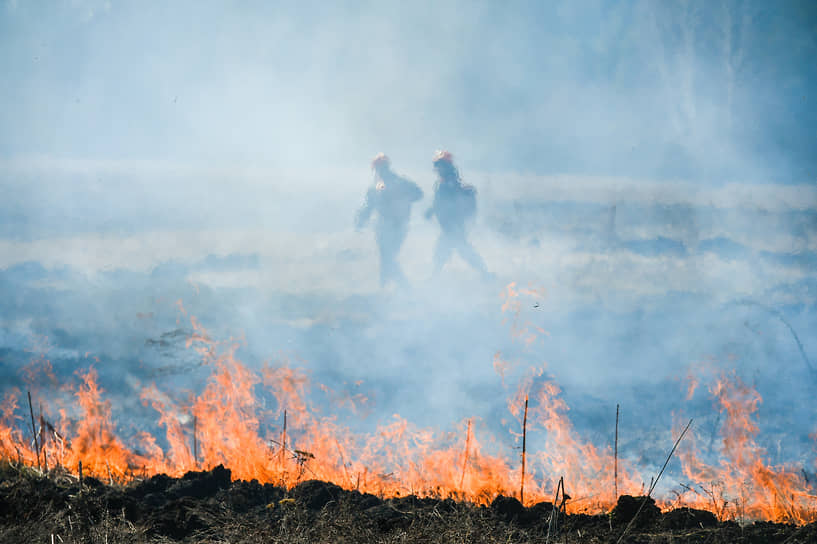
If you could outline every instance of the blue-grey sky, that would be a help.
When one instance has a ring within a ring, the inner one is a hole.
[[[194,356],[173,343],[186,329],[175,301],[221,337],[244,335],[243,357],[253,368],[283,355],[298,360],[333,388],[365,379],[378,414],[401,412],[423,424],[443,426],[473,414],[499,422],[504,392],[491,364],[497,351],[525,367],[543,363],[564,388],[578,426],[603,443],[609,438],[603,418],[618,401],[638,424],[669,436],[671,418],[685,397],[678,379],[702,361],[739,373],[762,388],[767,436],[800,462],[814,457],[808,437],[817,423],[810,399],[817,358],[817,12],[814,2],[293,2],[4,1],[0,8],[0,367],[4,383],[22,387],[32,347],[46,345],[59,375],[67,379],[94,354],[107,387],[125,407],[129,393],[161,374],[180,387],[200,387]],[[412,287],[404,292],[378,289],[376,251],[372,231],[354,232],[352,220],[372,179],[369,161],[381,150],[426,193],[414,211],[400,260]],[[434,189],[433,152],[451,149],[465,181],[478,189],[478,214],[470,236],[497,281],[485,284],[461,260],[453,259],[438,282],[429,279],[436,224],[422,219]],[[549,334],[528,350],[514,343],[501,308],[501,289],[511,281],[544,289],[547,295],[524,311]],[[689,409],[704,421],[717,421],[711,404],[705,398]]]

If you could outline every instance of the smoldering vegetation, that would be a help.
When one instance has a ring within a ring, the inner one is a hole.
[[[46,477],[27,468],[0,465],[0,537],[8,541],[56,541],[68,543],[127,542],[376,542],[550,542],[601,543],[632,542],[655,543],[661,542],[764,543],[808,543],[817,537],[817,525],[796,526],[764,522],[719,522],[711,512],[686,508],[661,513],[650,498],[622,495],[609,514],[595,515],[580,514],[564,515],[550,501],[524,507],[513,497],[497,497],[488,507],[447,499],[411,496],[384,498],[355,491],[346,491],[330,483],[308,479],[291,489],[250,481],[231,481],[230,471],[220,466],[208,471],[187,473],[179,479],[158,475],[132,482],[127,486],[105,483],[87,476],[81,483],[75,477],[55,472]]]

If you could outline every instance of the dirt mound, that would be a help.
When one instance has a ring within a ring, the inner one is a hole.
[[[617,526],[625,526],[631,523],[635,519],[633,526],[640,529],[645,529],[654,525],[661,518],[661,510],[655,505],[655,500],[650,497],[623,495],[619,498],[611,514],[612,523]]]
[[[342,488],[334,484],[317,480],[311,480],[298,484],[291,492],[292,497],[300,504],[311,510],[320,510],[333,501],[337,501],[343,494]]]
[[[519,500],[513,497],[506,497],[499,494],[492,502],[490,506],[497,518],[505,522],[510,522],[518,520],[526,510]]]
[[[666,529],[675,530],[712,528],[718,526],[718,521],[715,515],[708,511],[689,508],[684,507],[672,510],[662,515],[661,526]]]

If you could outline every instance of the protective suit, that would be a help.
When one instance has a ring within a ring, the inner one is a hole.
[[[433,259],[434,275],[438,275],[454,250],[485,279],[492,278],[483,260],[467,239],[467,227],[476,215],[476,189],[472,186],[463,184],[453,161],[452,155],[446,151],[440,151],[435,156],[433,163],[439,177],[435,185],[435,192],[432,206],[426,213],[426,218],[436,217],[441,229],[441,233],[436,245]]]
[[[407,281],[397,261],[398,255],[406,236],[411,213],[411,205],[423,197],[423,192],[416,184],[392,171],[388,157],[381,153],[373,160],[372,167],[375,172],[375,186],[367,191],[365,203],[356,216],[356,228],[360,229],[367,224],[373,212],[376,212],[375,233],[380,259],[380,283],[382,288],[390,281],[405,285]]]

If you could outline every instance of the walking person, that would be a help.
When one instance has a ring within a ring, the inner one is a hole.
[[[433,160],[433,165],[438,177],[436,183],[433,203],[426,213],[426,218],[436,217],[441,229],[441,233],[434,251],[433,264],[434,276],[438,276],[455,249],[465,261],[485,279],[492,279],[483,260],[467,239],[467,228],[476,214],[476,188],[462,183],[458,170],[454,165],[452,155],[447,151],[438,151]]]
[[[389,158],[381,152],[373,159],[372,168],[375,173],[375,185],[367,191],[364,205],[357,214],[355,227],[359,229],[367,224],[373,212],[376,212],[377,218],[374,228],[380,263],[380,284],[383,288],[391,280],[400,285],[407,285],[407,281],[397,260],[399,252],[406,237],[412,204],[423,197],[423,192],[415,183],[397,174],[392,170]]]

